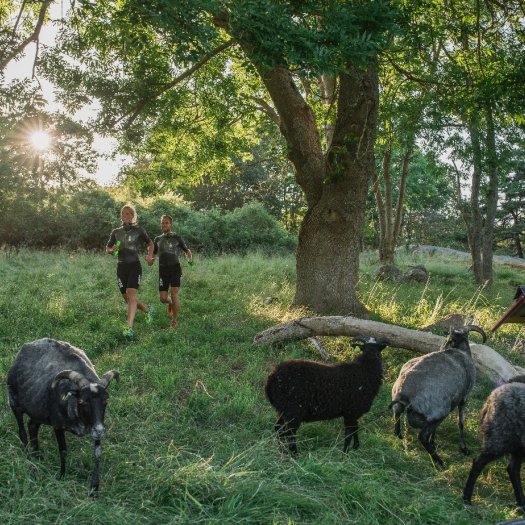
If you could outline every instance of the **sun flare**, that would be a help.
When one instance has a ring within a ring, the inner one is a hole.
[[[45,151],[49,149],[51,145],[51,137],[47,132],[43,131],[33,131],[30,136],[30,140],[32,147],[36,150],[41,151]]]

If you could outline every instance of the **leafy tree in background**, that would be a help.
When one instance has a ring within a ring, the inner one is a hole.
[[[452,161],[456,187],[456,204],[461,213],[466,227],[474,277],[477,283],[491,285],[493,277],[492,265],[494,237],[493,233],[497,208],[499,184],[504,175],[501,170],[501,161],[506,145],[502,137],[512,124],[516,105],[511,106],[507,93],[516,79],[517,69],[516,53],[523,54],[525,42],[521,25],[523,6],[520,2],[476,2],[465,0],[447,4],[448,8],[435,11],[435,2],[429,2],[424,17],[434,25],[436,38],[442,50],[442,56],[435,84],[433,103],[427,111],[428,125],[427,138],[434,148],[449,156]]]
[[[525,165],[523,159],[523,152],[521,149],[521,160],[513,162],[514,166],[514,170],[509,174],[501,186],[503,196],[500,208],[497,215],[498,223],[498,227],[496,231],[496,237],[510,244],[514,253],[517,257],[524,258],[524,250],[523,245],[525,241]]]

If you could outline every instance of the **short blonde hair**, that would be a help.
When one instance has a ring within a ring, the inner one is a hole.
[[[131,204],[126,204],[121,208],[120,212],[122,216],[122,212],[126,209],[130,210],[132,212],[133,216],[131,223],[134,224],[136,224],[138,219],[138,216],[135,207]]]
[[[165,214],[161,216],[161,221],[165,219],[168,219],[171,225],[172,223],[173,225],[173,218],[169,215]]]

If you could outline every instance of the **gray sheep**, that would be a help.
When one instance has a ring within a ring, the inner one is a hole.
[[[265,387],[267,398],[279,414],[275,429],[281,442],[287,439],[290,453],[297,454],[296,433],[302,422],[328,420],[340,417],[344,417],[345,434],[343,451],[346,452],[352,440],[354,449],[359,448],[358,427],[358,419],[369,410],[382,382],[382,372],[381,351],[388,345],[387,341],[360,337],[354,339],[354,344],[359,346],[363,352],[350,363],[335,365],[327,365],[305,360],[290,360],[280,363],[268,376]]]
[[[525,501],[520,476],[520,468],[525,455],[525,386],[523,376],[518,376],[509,382],[493,390],[487,399],[481,411],[481,422],[480,427],[482,440],[481,453],[474,461],[463,492],[463,499],[465,503],[470,504],[474,486],[477,479],[483,469],[488,463],[501,457],[505,454],[510,454],[510,460],[507,470],[514,492],[517,505],[521,510],[525,512]]]
[[[443,462],[435,450],[435,433],[438,426],[454,408],[458,406],[458,425],[460,437],[460,449],[465,455],[469,452],[465,445],[463,424],[465,404],[475,382],[475,368],[468,340],[469,331],[475,331],[481,334],[485,343],[486,337],[485,333],[479,326],[468,325],[458,329],[451,329],[442,349],[410,360],[403,366],[397,379],[392,388],[392,402],[389,407],[393,409],[395,424],[395,434],[401,438],[400,417],[405,409],[408,421],[412,427],[421,429],[418,438],[437,466],[443,468]]]
[[[80,436],[90,434],[94,441],[94,467],[91,485],[91,494],[96,495],[99,484],[99,467],[101,452],[101,438],[105,435],[104,416],[108,396],[106,389],[113,378],[118,379],[120,374],[115,370],[106,373],[102,378],[98,377],[91,362],[83,351],[67,343],[45,338],[23,345],[8,372],[7,380],[8,388],[8,401],[17,421],[21,441],[26,448],[28,441],[24,425],[23,415],[28,414],[29,443],[31,452],[38,450],[38,433],[40,425],[45,424],[53,427],[58,445],[60,457],[60,478],[65,474],[66,447],[65,430]]]

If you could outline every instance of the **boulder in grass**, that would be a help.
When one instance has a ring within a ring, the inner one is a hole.
[[[403,279],[403,275],[400,269],[393,265],[388,264],[381,266],[374,272],[373,277],[374,280],[401,282]]]
[[[402,280],[406,282],[410,281],[421,282],[427,282],[429,277],[429,273],[424,266],[420,265],[416,265],[418,266],[413,266],[408,269],[403,273]]]

